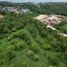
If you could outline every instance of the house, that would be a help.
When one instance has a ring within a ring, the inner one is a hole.
[[[24,13],[30,13],[32,12],[28,9],[27,8],[25,9],[18,7],[13,7],[15,6],[10,7],[4,6],[6,7],[0,7],[0,11],[2,12],[11,13],[11,12],[19,14],[19,13],[23,14]]]

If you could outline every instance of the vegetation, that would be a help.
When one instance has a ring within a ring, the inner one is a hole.
[[[38,21],[33,19],[33,17],[38,16],[36,15],[40,14],[39,12],[37,13],[38,8],[37,10],[33,11],[35,10],[32,10],[32,7],[34,8],[36,7],[34,6],[33,6],[31,7],[29,4],[28,8],[30,6],[31,8],[30,8],[33,12],[34,13],[28,14],[30,13],[26,14],[20,14],[8,13],[2,14],[6,17],[4,19],[0,20],[0,67],[66,67],[67,65],[67,38],[63,37],[64,36],[57,35],[57,32],[50,29],[48,29],[45,27],[47,26]],[[61,8],[64,12],[64,8],[63,9],[61,5],[61,7],[62,8],[58,7],[59,8],[55,7],[53,13],[56,9],[58,13],[61,11]],[[67,26],[65,23],[64,26],[62,26],[62,24],[56,27],[59,29],[59,26],[63,28],[64,28],[65,32],[67,28]],[[41,9],[45,8],[45,7],[42,6],[42,5],[43,4],[39,4],[43,7],[41,7]],[[51,8],[47,6],[46,5],[46,10],[47,8],[48,7],[48,9]],[[65,8],[67,7],[64,4]],[[66,8],[65,12],[67,10]],[[35,14],[35,11],[37,12]],[[43,13],[43,11],[40,12]],[[64,14],[66,13],[62,13]]]

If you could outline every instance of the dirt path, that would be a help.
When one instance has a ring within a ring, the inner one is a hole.
[[[47,24],[47,28],[49,28],[55,31],[57,31],[57,29],[52,26],[48,25]],[[62,33],[57,33],[61,36],[67,37],[67,34],[60,32]]]

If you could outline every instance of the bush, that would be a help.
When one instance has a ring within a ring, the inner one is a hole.
[[[32,50],[28,50],[27,52],[27,56],[31,58],[34,56],[34,52]]]
[[[45,43],[44,45],[43,43],[41,47],[45,50],[47,50],[51,49],[51,44]]]
[[[32,51],[33,50],[28,50],[27,55],[28,57],[35,61],[38,61],[39,60],[39,56]]]
[[[39,52],[39,45],[36,43],[32,43],[34,44],[29,45],[29,48],[35,52],[37,55]]]
[[[13,33],[9,35],[8,38],[9,41],[15,38]]]
[[[5,58],[9,60],[7,61],[9,61],[16,57],[15,53],[14,52],[10,50],[10,52],[9,50],[6,56],[8,58]]]
[[[49,65],[49,67],[57,67],[54,65]]]
[[[39,61],[39,56],[36,54],[35,54],[32,59],[35,61]]]
[[[15,50],[25,49],[23,48],[25,48],[25,43],[22,41],[18,42],[15,44]]]
[[[16,39],[11,40],[11,44],[14,46],[15,50],[18,50],[26,48],[24,47],[26,46],[24,41],[18,38],[14,38]]]

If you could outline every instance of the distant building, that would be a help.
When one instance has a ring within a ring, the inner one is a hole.
[[[20,13],[27,13],[31,11],[28,9],[22,9],[21,8]]]
[[[5,13],[12,12],[17,13],[17,14],[21,13],[21,14],[25,13],[29,13],[32,12],[28,9],[25,9],[21,8],[20,10],[20,7],[0,7],[0,11],[3,12],[7,12]]]

